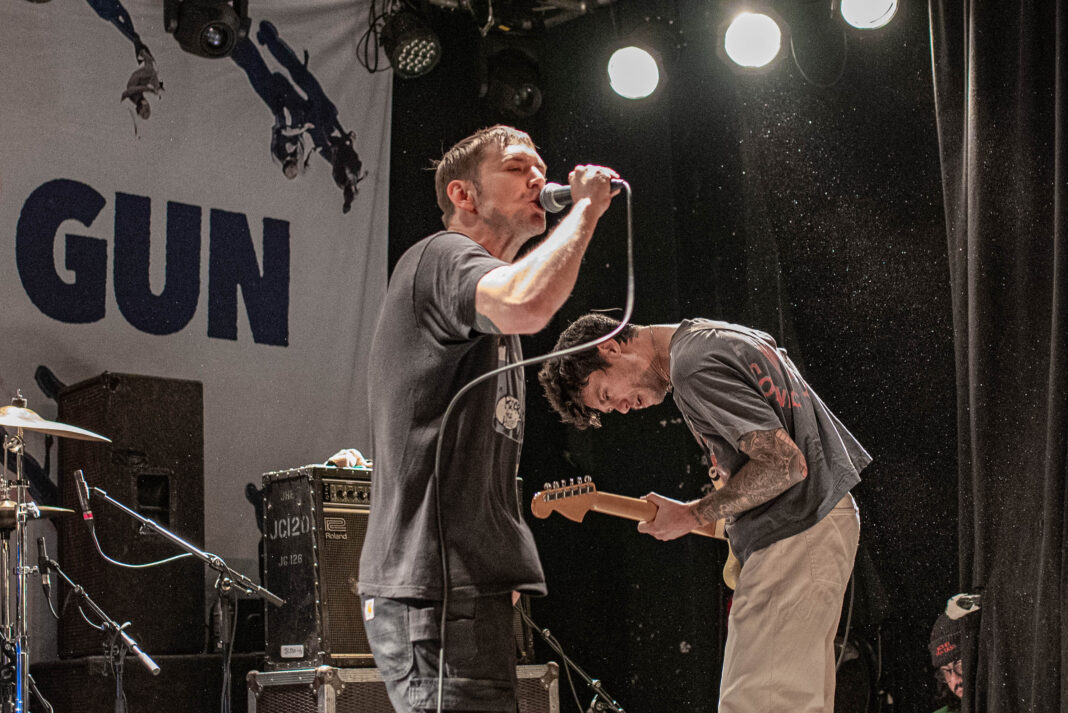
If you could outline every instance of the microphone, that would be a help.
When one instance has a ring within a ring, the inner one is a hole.
[[[50,591],[51,584],[49,558],[47,552],[45,536],[37,537],[38,555],[38,569],[41,576],[41,584],[47,596]]]
[[[546,183],[540,193],[539,197],[539,201],[544,209],[548,212],[553,213],[558,213],[572,203],[571,186],[554,183]],[[622,180],[618,179],[611,179],[611,190],[622,189],[626,183]]]
[[[93,514],[89,506],[89,490],[82,470],[78,469],[73,473],[76,481],[75,487],[81,510],[83,515],[83,519],[91,529],[93,526]]]
[[[125,628],[126,624],[119,628],[119,634],[126,645],[135,655],[145,668],[154,676],[159,674],[160,668],[158,664],[153,660],[143,651],[135,640],[126,633]]]

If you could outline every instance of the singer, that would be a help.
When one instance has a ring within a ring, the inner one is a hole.
[[[764,332],[724,322],[696,319],[670,325],[629,326],[594,349],[546,361],[538,375],[549,401],[564,421],[581,428],[601,426],[601,413],[626,412],[659,404],[669,391],[707,459],[715,490],[686,504],[650,492],[645,498],[659,507],[653,520],[638,524],[638,530],[661,540],[672,540],[700,526],[725,518],[732,549],[743,564],[729,614],[718,713],[831,713],[834,709],[835,665],[834,639],[859,539],[859,515],[850,491],[872,458],[807,384],[786,353]],[[607,335],[619,322],[600,314],[586,314],[570,325],[558,339],[557,350]]]
[[[458,400],[447,421],[435,486],[435,456],[442,419],[454,394],[478,376],[521,359],[518,335],[540,331],[569,296],[598,220],[612,202],[614,170],[597,166],[578,166],[569,174],[572,208],[544,241],[517,261],[519,248],[546,229],[545,210],[538,200],[547,169],[528,134],[500,125],[479,131],[456,144],[436,163],[435,186],[445,228],[408,249],[395,266],[370,349],[369,385],[375,466],[368,528],[359,563],[359,586],[368,641],[393,705],[398,712],[436,710],[440,620],[446,591],[444,710],[515,712],[516,667],[512,617],[512,592],[543,596],[547,590],[532,535],[516,509],[515,480],[524,424],[524,378],[521,370],[509,370],[472,388]]]

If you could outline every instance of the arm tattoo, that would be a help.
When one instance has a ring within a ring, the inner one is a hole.
[[[740,449],[748,455],[750,460],[733,475],[722,488],[707,495],[697,503],[694,512],[701,525],[739,514],[770,500],[807,477],[807,463],[798,447],[782,428],[771,431],[755,431],[744,435],[740,440]]]

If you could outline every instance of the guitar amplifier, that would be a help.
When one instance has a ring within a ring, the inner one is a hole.
[[[301,669],[325,665],[344,667],[375,666],[363,626],[362,609],[358,594],[358,565],[367,527],[370,506],[371,470],[367,468],[341,468],[316,464],[263,474],[263,523],[264,587],[286,600],[283,607],[264,607],[266,670]],[[523,595],[512,617],[518,663],[534,662],[533,631],[522,618],[519,609],[530,612],[529,596]],[[521,494],[521,480],[517,479],[517,499]]]
[[[394,709],[389,701],[385,688],[377,669],[341,669],[324,666],[316,669],[291,670],[262,673],[254,670],[247,675],[248,689],[248,713],[393,713]],[[558,666],[554,661],[544,665],[522,665],[517,667],[518,686],[517,691],[519,713],[559,713]]]
[[[265,669],[309,669],[324,665],[351,666],[374,666],[362,621],[362,611],[357,589],[359,556],[365,538],[370,504],[370,469],[313,465],[263,474],[263,513],[264,586],[285,600],[284,607],[267,606],[265,610]]]

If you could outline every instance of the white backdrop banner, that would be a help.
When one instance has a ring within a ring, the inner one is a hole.
[[[162,0],[65,0],[41,4],[11,0],[0,4],[0,115],[4,129],[0,165],[0,396],[6,404],[18,388],[45,419],[56,418],[56,406],[34,382],[36,367],[46,365],[65,383],[81,382],[105,371],[194,380],[203,382],[205,454],[205,542],[200,544],[255,577],[258,533],[243,487],[267,472],[321,461],[340,447],[369,449],[365,375],[366,355],[386,280],[391,72],[370,73],[357,63],[357,41],[366,28],[369,0],[269,0],[251,3],[248,39],[228,58],[208,59],[185,52],[165,29]],[[28,454],[42,459],[43,437],[28,438]]]

